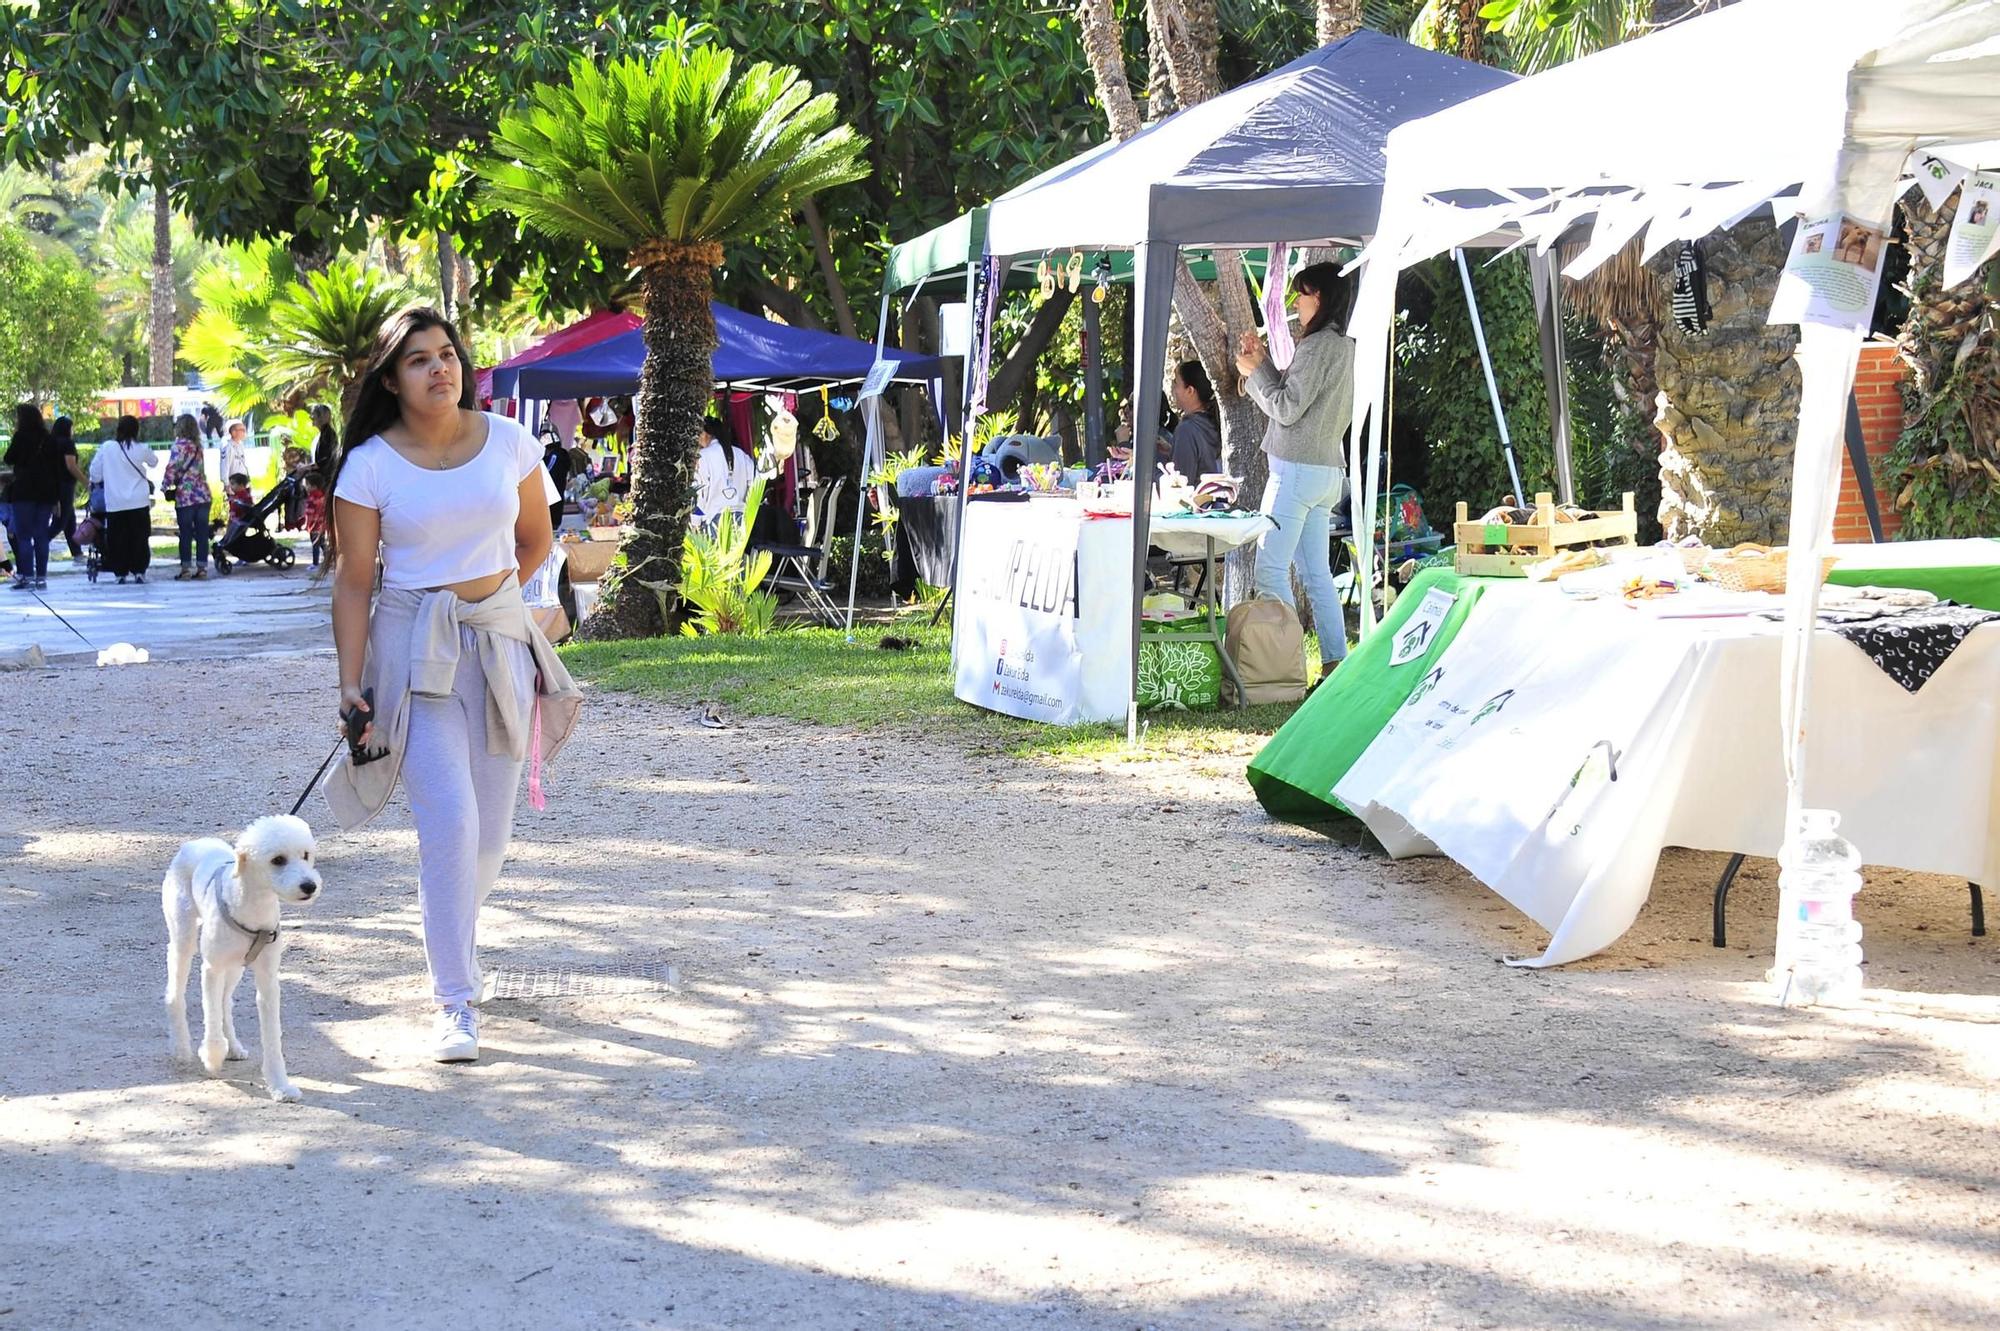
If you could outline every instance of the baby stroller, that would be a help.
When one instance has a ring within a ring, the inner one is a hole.
[[[248,564],[262,562],[279,569],[288,569],[295,563],[296,555],[291,546],[274,539],[265,521],[292,497],[299,483],[289,475],[259,500],[241,517],[228,520],[221,535],[212,546],[217,573],[226,575],[232,571],[232,563]]]
[[[104,490],[102,482],[89,485],[87,509],[84,516],[78,520],[74,534],[77,543],[86,548],[85,571],[88,581],[95,584],[103,567],[102,543],[105,527]]]

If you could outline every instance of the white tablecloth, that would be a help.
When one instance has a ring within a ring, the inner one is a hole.
[[[1130,682],[1133,599],[1131,517],[1088,517],[1076,500],[1039,498],[1024,502],[973,501],[967,507],[962,547],[963,576],[953,619],[955,697],[1006,714],[1061,724],[1124,721]],[[1149,522],[1149,540],[1173,552],[1200,554],[1211,536],[1219,553],[1258,538],[1271,522],[1259,513],[1227,518],[1165,517]]]
[[[1784,797],[1778,700],[1779,642],[1775,623],[1752,620],[1654,620],[1617,604],[1574,604],[1548,588],[1489,590],[1435,671],[1338,784],[1336,793],[1396,855],[1446,853],[1552,933],[1546,952],[1525,964],[1552,965],[1582,958],[1611,944],[1629,927],[1646,900],[1665,845],[1774,856],[1782,842]],[[2000,623],[1976,630],[1916,694],[1907,693],[1855,646],[1827,632],[1816,638],[1805,788],[1807,806],[1834,809],[1866,862],[2000,883],[1995,765],[2000,751]]]

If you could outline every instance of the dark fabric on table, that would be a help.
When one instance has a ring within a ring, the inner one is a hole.
[[[897,496],[891,500],[899,516],[895,528],[896,548],[892,579],[899,594],[911,595],[918,580],[939,587],[949,586],[958,522],[958,498],[954,493],[940,496]]]
[[[1983,624],[2000,619],[2000,614],[1946,602],[1928,607],[1878,615],[1843,623],[1833,615],[1822,616],[1822,626],[1853,643],[1903,688],[1915,694],[1928,681],[1972,631]]]

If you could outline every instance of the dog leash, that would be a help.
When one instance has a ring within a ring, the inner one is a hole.
[[[386,750],[365,750],[360,747],[360,739],[374,710],[374,692],[371,688],[363,691],[363,708],[343,711],[343,735],[314,774],[290,810],[290,816],[296,816],[320,780],[338,756],[343,745],[347,746],[357,767],[365,765],[386,755]]]
[[[97,645],[80,632],[75,626],[45,600],[34,589],[29,589],[29,593],[35,601],[39,604],[88,646],[93,650],[100,650]]]
[[[307,784],[289,811],[289,816],[296,816],[319,782],[335,760],[347,741],[344,735],[329,753]]]

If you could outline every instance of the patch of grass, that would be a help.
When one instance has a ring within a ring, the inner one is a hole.
[[[962,703],[952,695],[949,626],[931,628],[919,618],[887,627],[857,625],[853,644],[838,630],[799,627],[761,637],[658,638],[626,642],[572,644],[560,650],[571,671],[601,687],[687,703],[710,699],[744,716],[764,716],[858,730],[889,728],[940,736],[1019,756],[1130,761],[1209,755],[1248,758],[1292,714],[1296,705],[1282,704],[1199,713],[1155,713],[1141,719],[1147,731],[1139,753],[1126,748],[1123,724],[1058,727],[1007,717]],[[884,650],[879,645],[885,634],[913,641],[912,650]]]

